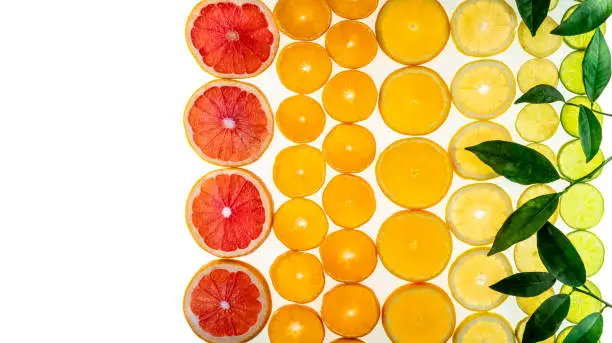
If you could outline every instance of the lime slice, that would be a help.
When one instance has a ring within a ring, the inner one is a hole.
[[[561,37],[550,33],[555,28],[558,26],[555,20],[548,16],[543,22],[537,32],[535,37],[531,35],[531,33],[523,20],[519,25],[518,34],[519,43],[525,51],[535,57],[544,58],[551,55],[561,47],[563,41]]]
[[[575,326],[571,326],[564,328],[557,336],[555,343],[563,343],[565,339],[569,334],[570,332],[574,327]],[[598,341],[598,343],[599,343],[602,341]]]
[[[519,272],[547,272],[546,268],[543,264],[539,256],[537,248],[537,237],[538,236],[534,235],[529,238],[516,244],[514,248],[514,258],[515,264]]]
[[[574,36],[564,36],[563,39],[567,45],[574,49],[581,50],[586,49],[588,45],[595,33],[595,30],[582,34]],[[562,21],[565,21],[575,10],[579,6],[578,4],[569,8],[564,15]],[[600,27],[603,34],[605,34],[606,30],[606,26],[605,21]]]
[[[570,294],[571,301],[570,310],[566,318],[569,321],[573,323],[578,323],[585,317],[591,313],[600,311],[603,305],[597,300],[588,295],[575,291],[571,294],[572,287],[564,285],[560,292],[564,294]],[[585,285],[585,286],[598,297],[601,297],[601,293],[599,289],[595,284],[588,280]],[[585,290],[584,286],[579,289]]]
[[[557,167],[557,160],[555,152],[548,146],[544,144],[540,143],[531,143],[526,146],[531,149],[535,150],[543,155],[556,167]]]
[[[528,104],[521,110],[517,116],[515,125],[517,131],[522,138],[530,142],[542,142],[552,137],[558,129],[559,125],[559,116],[551,104]]]
[[[560,200],[560,211],[563,221],[571,228],[583,230],[587,230],[598,224],[602,219],[604,212],[604,198],[600,191],[595,187],[589,184],[576,184],[564,193]]]
[[[574,231],[567,236],[578,252],[585,266],[588,277],[592,276],[599,272],[599,271],[603,265],[605,257],[605,248],[602,242],[594,233],[586,231]]]
[[[586,158],[579,140],[573,140],[563,145],[558,154],[558,163],[559,171],[567,178],[571,180],[576,180],[587,175],[593,171],[604,162],[604,156],[601,150],[598,153],[590,162],[586,163]],[[591,178],[591,180],[599,176],[601,171]]]
[[[520,68],[517,75],[517,82],[521,91],[525,93],[536,85],[545,84],[555,87],[558,85],[559,77],[558,69],[552,61],[545,59],[535,58],[524,63]]]
[[[574,106],[565,104],[561,111],[561,123],[565,131],[572,136],[578,138],[579,136],[579,107]],[[567,101],[570,103],[578,105],[583,105],[591,108],[591,103],[589,99],[585,96],[577,96]],[[604,119],[602,114],[594,112],[595,115],[602,125]],[[592,109],[596,110],[601,112],[602,110],[599,104],[593,103]]]
[[[544,184],[537,184],[529,186],[525,189],[519,198],[517,202],[517,209],[523,205],[530,200],[543,195],[558,193],[555,189],[548,185]],[[557,221],[559,213],[558,214],[558,208],[548,221],[554,224]]]
[[[529,317],[525,317],[518,323],[515,329],[515,335],[518,342],[518,343],[522,343],[522,339],[526,325],[527,321],[528,321]],[[539,342],[543,343],[555,343],[555,341],[554,336],[542,341]]]
[[[524,313],[528,315],[532,315],[542,303],[550,297],[555,295],[555,293],[552,288],[534,297],[516,297],[517,304]]]
[[[584,58],[584,51],[574,51],[565,57],[561,64],[560,71],[560,79],[563,84],[568,91],[581,95],[585,94],[585,87],[583,81],[582,62]]]

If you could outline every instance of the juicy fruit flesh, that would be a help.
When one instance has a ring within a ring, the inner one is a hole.
[[[519,24],[518,35],[519,43],[525,51],[535,57],[542,58],[550,56],[560,48],[562,44],[562,37],[549,33],[558,26],[555,20],[550,17],[546,17],[537,32],[535,37],[531,35],[531,33],[523,21]]]
[[[522,340],[527,321],[528,321],[529,317],[527,317],[523,319],[517,324],[515,333],[518,343],[522,343]],[[555,343],[555,337],[553,336],[543,341],[540,341],[540,343]]]
[[[327,234],[329,225],[327,218],[320,206],[311,200],[298,198],[289,200],[280,207],[275,214],[273,224],[275,235],[284,245],[293,250],[309,250],[319,246]]]
[[[312,254],[301,252],[289,251],[276,258],[270,269],[270,276],[275,290],[285,299],[298,303],[307,303],[313,301],[322,292],[325,282],[323,269],[318,259]]]
[[[586,92],[583,80],[583,72],[582,65],[585,53],[582,51],[574,51],[565,57],[560,66],[560,80],[568,91],[580,95],[586,94]]]
[[[289,197],[294,198],[304,197],[316,193],[323,185],[325,180],[326,170],[325,162],[322,153],[317,149],[307,145],[298,145],[286,148],[277,154],[273,168],[273,176],[274,182],[280,192]]]
[[[526,146],[538,152],[544,156],[550,161],[553,166],[557,167],[557,160],[555,152],[547,145],[539,143],[531,143]]]
[[[565,104],[561,111],[561,122],[566,132],[572,136],[578,138],[579,136],[579,107],[574,106]],[[577,96],[567,101],[569,103],[579,105],[583,105],[589,108],[592,106],[593,110],[601,112],[603,110],[598,103],[591,104],[590,100],[585,96]],[[595,112],[593,113],[602,125],[604,119],[602,114]]]
[[[288,89],[299,94],[306,94],[311,93],[323,87],[330,77],[332,69],[332,64],[326,50],[318,44],[310,42],[297,42],[285,46],[281,51],[277,60],[277,73],[282,84]]]
[[[339,124],[332,129],[325,138],[323,145],[323,152],[326,162],[334,169],[340,172],[347,173],[357,173],[362,171],[368,167],[374,160],[376,153],[376,142],[374,136],[369,130],[362,126],[353,124]]]
[[[378,5],[378,0],[328,0],[329,3],[332,9],[338,16],[349,19],[362,19],[367,17],[375,11]]]
[[[517,208],[519,208],[529,201],[537,197],[544,195],[557,193],[555,189],[548,185],[544,184],[536,184],[530,186],[525,189],[519,198],[517,202]],[[550,218],[549,222],[553,224],[557,221],[559,214],[559,209],[557,209]]]
[[[515,343],[514,332],[506,319],[497,314],[491,313],[481,313],[479,314],[474,314],[466,318],[459,326],[454,337],[453,342],[458,343],[464,342],[469,343],[475,342],[498,343]]]
[[[603,196],[599,190],[590,184],[578,184],[573,186],[566,192],[562,196],[560,200],[560,212],[565,223],[572,228],[585,230],[596,226],[602,219],[604,212],[604,200]]]
[[[546,268],[542,262],[537,249],[537,237],[538,236],[534,235],[527,239],[523,241],[516,244],[514,248],[514,258],[515,264],[519,272],[547,272]]]
[[[324,269],[333,279],[342,282],[360,282],[366,279],[375,269],[377,262],[377,252],[376,247],[371,238],[361,231],[355,230],[339,230],[329,235],[322,244],[319,249]]]
[[[332,179],[325,188],[322,197],[323,208],[332,221],[340,227],[350,229],[358,227],[364,224],[370,220],[374,213],[376,208],[376,199],[370,185],[361,177],[349,174],[339,174]]]
[[[558,70],[554,63],[547,59],[540,59],[536,58],[526,62],[521,66],[517,75],[517,80],[520,90],[524,93],[537,85],[546,84],[555,87],[557,87],[559,79]]]
[[[550,289],[537,296],[531,297],[516,297],[516,301],[518,306],[524,313],[528,315],[532,315],[542,303],[555,294],[554,289]]]
[[[332,59],[339,65],[346,68],[360,68],[369,64],[376,56],[378,49],[378,44],[375,36],[371,29],[367,25],[360,22],[347,20],[338,23],[331,27],[325,38],[325,46]]]
[[[596,235],[591,232],[581,231],[575,231],[567,235],[567,236],[570,241],[574,245],[584,263],[588,278],[598,273],[602,266],[603,266],[605,254],[605,247],[600,239]]]
[[[594,312],[600,311],[603,305],[597,300],[585,294],[578,292],[573,292],[570,296],[571,301],[570,305],[570,309],[566,319],[574,324],[578,323],[588,315]],[[585,285],[592,293],[601,298],[601,292],[595,284],[588,279],[585,284]],[[564,285],[560,292],[564,294],[568,294],[572,291],[571,287]],[[584,290],[584,286],[580,288]]]
[[[563,175],[571,180],[576,180],[589,174],[597,168],[605,159],[602,151],[600,150],[596,156],[587,164],[586,159],[579,140],[575,140],[570,142],[569,142],[562,146],[558,154],[558,162],[559,170]],[[596,174],[593,178],[597,177],[600,174]]]
[[[323,35],[330,25],[332,17],[331,10],[326,0],[302,0],[298,1],[290,0],[279,0],[274,9],[274,16],[281,31],[290,37],[297,40],[313,40]]]
[[[342,284],[333,288],[324,295],[322,304],[321,313],[323,319],[327,327],[333,332],[341,336],[349,338],[354,338],[364,336],[374,328],[378,321],[380,314],[380,306],[375,294],[370,288],[359,284]]]
[[[344,123],[352,123],[362,121],[368,118],[375,109],[377,100],[378,93],[376,85],[370,76],[363,72],[355,70],[347,70],[337,74],[328,82],[323,91],[322,96],[322,102],[328,114],[333,118]]]
[[[550,139],[556,132],[560,123],[559,117],[555,109],[549,104],[528,104],[518,114],[516,121],[516,129],[520,136],[527,141],[532,142],[540,142]]]
[[[268,335],[271,343],[298,343],[305,342],[320,343],[323,341],[325,333],[322,321],[318,314],[309,307],[298,305],[287,305],[278,309],[271,318],[268,328]]]
[[[324,129],[326,121],[326,116],[321,106],[316,100],[304,95],[294,95],[282,101],[276,113],[276,121],[279,129],[283,135],[293,142],[298,143],[310,143],[320,136]]]

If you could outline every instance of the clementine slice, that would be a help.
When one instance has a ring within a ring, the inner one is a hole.
[[[364,224],[370,220],[374,213],[376,208],[376,200],[371,186],[361,177],[350,174],[339,174],[329,181],[323,192],[322,198],[323,208],[332,221],[337,225],[344,228],[350,229],[358,227]]]
[[[301,343],[305,342],[322,343],[325,335],[325,330],[321,319],[317,313],[309,307],[301,305],[285,305],[277,310],[272,316],[268,328],[268,336],[271,343]]]
[[[293,146],[284,149],[277,154],[273,168],[273,180],[279,191],[288,197],[293,198],[298,198],[308,196],[317,192],[323,185],[325,181],[326,171],[326,167],[323,155],[320,150],[304,144]]]
[[[322,101],[326,111],[333,118],[344,123],[352,123],[365,120],[370,116],[375,109],[377,100],[378,91],[374,82],[370,76],[363,72],[355,70],[348,70],[339,73],[332,77],[325,87],[322,94]]]
[[[324,295],[322,304],[321,313],[325,325],[333,332],[341,336],[349,338],[354,338],[364,336],[373,330],[379,319],[380,313],[380,305],[374,292],[368,287],[358,284],[340,284],[329,291]]]
[[[376,9],[378,5],[378,0],[328,0],[329,3],[332,9],[338,16],[349,19],[362,19],[367,17],[373,13]]]
[[[310,143],[319,137],[324,129],[326,121],[326,116],[321,105],[316,100],[304,95],[295,95],[283,100],[279,106],[276,113],[276,122],[279,129],[283,135],[291,141],[297,143]]]
[[[287,300],[298,303],[307,303],[316,299],[323,290],[325,279],[323,269],[317,257],[309,253],[289,251],[282,254],[276,258],[270,269],[270,277],[275,290],[277,291],[279,295]]]
[[[298,1],[292,0],[279,0],[274,9],[274,16],[281,31],[291,38],[297,40],[313,40],[324,34],[330,26],[332,15],[331,9],[326,0],[302,0]]]
[[[365,24],[357,21],[347,20],[338,23],[332,26],[326,35],[325,40],[326,48],[332,59],[339,65],[346,68],[360,68],[369,64],[376,56],[378,49],[378,44],[374,32]]]
[[[325,138],[323,142],[323,152],[326,162],[334,169],[340,172],[347,173],[357,173],[362,171],[368,167],[374,160],[376,153],[376,144],[374,136],[369,130],[362,126],[354,124],[339,124],[332,129]]]
[[[334,279],[341,282],[360,282],[366,279],[375,269],[377,262],[377,251],[374,243],[370,237],[361,231],[344,229],[334,232],[327,236],[320,247],[319,252],[321,257],[324,270]]]
[[[287,89],[300,94],[306,94],[311,93],[323,87],[330,77],[332,69],[332,65],[331,60],[326,51],[323,47],[315,43],[309,42],[297,42],[285,46],[281,51],[277,60],[277,73],[281,82]]]
[[[319,205],[311,200],[299,198],[289,200],[279,207],[274,216],[273,226],[275,235],[284,245],[293,250],[309,250],[319,246],[327,234],[329,225],[326,215]]]

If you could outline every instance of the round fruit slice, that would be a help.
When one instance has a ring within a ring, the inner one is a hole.
[[[318,204],[311,200],[298,198],[287,201],[277,210],[274,216],[273,226],[275,235],[284,245],[293,250],[309,250],[319,246],[327,234],[329,226],[327,218],[324,212]]]
[[[423,0],[419,1],[407,0],[388,0],[379,12],[376,23],[376,35],[382,50],[390,57],[397,62],[408,65],[418,65],[433,59],[444,49],[449,37],[449,22],[448,17],[442,5],[437,0]]]
[[[524,313],[528,315],[532,315],[540,306],[543,302],[555,294],[552,288],[537,296],[531,297],[516,297],[516,301],[518,306]]]
[[[254,162],[265,152],[272,138],[274,130],[274,121],[271,108],[262,92],[254,86],[249,84],[230,80],[216,80],[207,84],[194,93],[186,107],[184,115],[184,124],[187,137],[191,146],[199,156],[207,162],[222,166],[241,166]]]
[[[262,244],[269,234],[273,213],[273,204],[272,199],[264,183],[255,175],[248,171],[240,169],[222,169],[207,174],[196,183],[189,194],[186,209],[186,218],[187,224],[195,241],[204,249],[215,256],[224,257],[236,257],[249,254]]]
[[[537,32],[535,36],[532,36],[531,32],[522,20],[519,26],[518,35],[519,43],[526,52],[538,58],[544,58],[550,56],[560,48],[562,44],[562,40],[561,36],[555,35],[550,32],[558,26],[555,20],[550,17],[546,17]]]
[[[515,264],[519,272],[547,272],[547,270],[540,259],[537,247],[537,237],[538,236],[534,235],[529,238],[516,244],[514,248],[514,258]]]
[[[573,105],[565,104],[563,106],[560,117],[561,117],[561,123],[563,127],[567,133],[574,137],[579,138],[579,112],[580,108],[579,105],[583,105],[589,108],[593,107],[594,113],[600,124],[604,124],[603,123],[604,118],[602,114],[594,111],[601,111],[602,109],[598,103],[592,104],[589,99],[585,96],[577,96],[567,101],[567,102],[573,104],[578,105],[578,107]]]
[[[578,323],[588,315],[594,312],[599,312],[603,306],[601,302],[585,294],[579,292],[573,291],[572,287],[564,285],[560,292],[564,294],[570,294],[571,303],[569,312],[566,319],[574,324]],[[598,297],[601,297],[601,292],[597,286],[591,281],[587,280],[584,286],[579,288],[585,291],[585,287]]]
[[[282,254],[276,258],[270,269],[270,277],[275,290],[277,291],[279,295],[287,300],[298,303],[307,303],[312,301],[320,295],[324,288],[325,280],[323,269],[317,257],[309,253],[289,251]]]
[[[454,307],[448,295],[440,288],[434,285],[426,283],[416,283],[403,286],[395,290],[387,299],[383,307],[382,324],[388,336],[393,342],[412,343],[433,343],[448,342],[454,330],[456,319]]]
[[[288,45],[283,48],[280,53],[276,63],[277,73],[281,82],[287,89],[300,94],[306,94],[311,93],[323,87],[330,77],[332,69],[332,65],[331,60],[326,51],[323,47],[315,43],[309,42],[297,42]]]
[[[470,315],[459,325],[453,337],[453,343],[467,343],[476,342],[499,343],[515,343],[514,333],[510,325],[505,318],[497,314],[485,312]]]
[[[339,16],[348,19],[362,19],[367,17],[373,13],[378,6],[378,0],[328,0],[329,3],[333,11]]]
[[[574,51],[565,57],[560,66],[560,79],[567,90],[573,93],[581,95],[586,94],[583,78],[583,73],[582,64],[584,57],[584,51]]]
[[[226,78],[245,78],[254,76],[262,72],[270,66],[277,52],[279,43],[279,34],[274,22],[272,14],[263,2],[256,0],[204,0],[195,6],[187,21],[186,30],[187,44],[192,54],[200,66],[207,72],[217,77]]]
[[[338,339],[333,341],[332,343],[364,343],[364,342],[358,339],[357,339],[340,338]]]
[[[217,343],[240,343],[249,341],[257,335],[264,327],[270,315],[272,305],[269,288],[263,276],[253,267],[243,262],[232,260],[216,260],[202,267],[190,282],[185,294],[183,308],[186,318],[194,333],[206,342]]]
[[[585,155],[579,140],[573,140],[563,145],[558,154],[558,167],[562,175],[571,180],[576,180],[588,175],[603,163],[605,158],[601,149],[598,153],[591,161],[587,163]],[[600,175],[601,171],[590,179],[594,179]]]
[[[523,339],[524,331],[526,326],[527,320],[528,322],[529,317],[527,317],[523,319],[517,324],[515,331],[515,333],[518,343],[522,343]],[[543,341],[540,341],[540,343],[555,343],[555,339],[554,334],[553,336]]]
[[[605,256],[605,248],[601,240],[596,235],[591,232],[583,231],[575,231],[567,235],[568,238],[572,243],[578,252],[585,266],[588,278],[589,277],[597,274],[603,265]]]
[[[571,228],[583,230],[587,230],[597,225],[603,217],[604,211],[604,200],[603,196],[599,190],[590,184],[581,183],[573,186],[563,194],[560,200],[560,211],[563,221]]]
[[[474,311],[485,311],[490,310],[498,306],[506,300],[507,295],[496,292],[488,287],[492,285],[512,274],[512,268],[505,255],[499,253],[492,256],[487,256],[489,248],[473,248],[460,255],[450,268],[449,275],[449,284],[452,295],[459,303],[467,309]]]
[[[355,230],[339,230],[327,236],[319,249],[319,252],[322,260],[324,271],[334,279],[341,282],[361,282],[371,275],[375,268],[377,263],[377,252],[375,244],[370,237],[361,231]]]
[[[550,194],[554,194],[558,192],[555,189],[548,185],[544,184],[535,184],[526,188],[520,196],[517,202],[517,208],[519,208],[529,201],[540,196]],[[559,210],[558,208],[550,218],[549,222],[553,224],[557,221],[559,214]]]
[[[374,213],[376,208],[376,200],[371,186],[361,177],[350,174],[339,174],[329,181],[323,192],[322,199],[323,208],[334,224],[344,228],[351,229],[356,228],[364,224],[370,220]]]
[[[338,121],[345,123],[352,123],[362,121],[368,118],[376,108],[378,92],[376,85],[370,76],[363,72],[355,70],[348,70],[339,73],[332,77],[325,87],[322,94],[322,101],[326,111],[330,116]]]
[[[514,39],[517,26],[517,18],[513,9],[503,0],[468,0],[463,2],[459,5],[454,13],[451,24],[451,31],[453,39],[459,51],[468,56],[483,57],[491,56],[499,53],[507,49],[512,43]]]
[[[316,100],[304,95],[296,95],[285,99],[280,105],[276,113],[276,122],[279,129],[284,136],[293,142],[298,143],[310,143],[319,137],[324,129],[326,121],[326,116],[321,105]]]
[[[303,0],[299,1],[289,0],[279,0],[274,9],[274,16],[281,31],[291,38],[297,40],[313,40],[323,35],[330,26],[332,17],[331,9],[326,0]]]
[[[380,313],[380,306],[377,298],[374,292],[368,287],[358,284],[340,284],[329,291],[324,295],[322,304],[321,313],[323,319],[327,327],[333,332],[338,335],[349,338],[354,338],[364,336],[374,329],[379,319]]]
[[[564,328],[557,336],[555,343],[563,343],[571,331],[574,327],[575,326],[571,326]],[[598,343],[601,343],[601,341],[598,341]]]
[[[357,21],[347,20],[338,23],[331,27],[325,38],[325,45],[328,52],[332,59],[340,66],[346,68],[360,68],[369,64],[376,56],[378,49],[378,44],[374,32],[365,24]]]
[[[453,102],[461,113],[470,118],[488,120],[499,116],[505,112],[513,102],[516,94],[516,86],[514,76],[511,70],[504,63],[494,60],[478,60],[464,65],[457,73],[451,85],[451,94]]]
[[[537,59],[532,59],[524,63],[520,68],[517,75],[517,82],[520,90],[525,93],[537,85],[544,84],[552,86],[556,88],[559,80],[559,74],[556,65],[548,59],[543,59],[535,58]]]
[[[387,126],[399,133],[410,135],[422,135],[431,133],[440,127],[447,118],[451,107],[450,94],[447,86],[443,79],[434,71],[425,67],[407,67],[395,71],[386,78],[381,88],[379,102],[380,113]]]
[[[553,166],[557,167],[557,158],[555,152],[548,146],[544,144],[538,143],[531,143],[526,146],[538,152],[547,158],[553,165]]]
[[[322,152],[317,149],[307,145],[301,144],[302,145],[291,146],[280,151],[276,157],[273,168],[273,176],[274,182],[280,192],[291,198],[298,198],[308,196],[317,192],[323,185],[325,181],[326,171],[326,167]]]
[[[582,50],[586,49],[593,36],[595,35],[596,29],[586,33],[573,36],[564,36],[563,39],[567,45],[574,49],[578,50]],[[562,21],[564,21],[575,11],[579,4],[576,4],[568,9],[564,15]],[[606,24],[605,22],[599,27],[603,34],[607,33],[606,32]]]
[[[453,137],[449,146],[449,153],[456,172],[460,176],[467,179],[480,180],[486,180],[494,178],[498,176],[493,169],[480,160],[476,155],[464,149],[484,142],[494,140],[512,141],[511,135],[504,126],[493,122],[476,121],[461,128]]]
[[[374,136],[369,130],[362,126],[354,124],[339,124],[332,129],[325,138],[323,142],[323,152],[326,162],[334,169],[339,172],[346,173],[357,173],[362,171],[368,167],[374,161],[376,153],[376,142]]]
[[[435,215],[429,212],[418,211],[403,211],[394,214],[383,223],[379,231],[377,241],[378,250],[383,265],[393,274],[402,279],[413,282],[420,282],[429,280],[440,274],[448,265],[452,251],[452,238],[447,225]]]
[[[559,0],[551,0],[549,8],[549,12],[555,9],[557,6],[559,2]]]
[[[446,209],[446,220],[455,235],[464,242],[473,245],[484,245],[492,243],[497,233],[507,218],[513,211],[512,201],[506,192],[497,185],[489,183],[483,183],[479,184],[473,184],[462,187],[451,196]]]
[[[305,342],[322,343],[325,335],[325,330],[321,319],[317,312],[310,308],[302,305],[285,305],[277,310],[272,316],[268,328],[268,335],[271,343],[300,343]]]

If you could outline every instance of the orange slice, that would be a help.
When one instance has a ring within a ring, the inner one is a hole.
[[[362,171],[368,167],[374,160],[376,153],[376,144],[374,136],[369,130],[362,126],[354,124],[339,124],[330,131],[323,142],[323,152],[326,162],[334,169],[343,173],[357,173]]]
[[[320,262],[314,255],[302,252],[289,251],[282,254],[276,258],[270,269],[270,277],[275,290],[277,291],[279,295],[287,300],[298,303],[307,303],[312,301],[317,298],[322,291],[325,283],[323,269]]]
[[[323,47],[315,43],[309,42],[297,42],[285,46],[281,51],[277,60],[277,73],[281,82],[287,89],[300,94],[306,94],[311,93],[321,88],[328,80],[331,74],[332,66],[331,60],[326,51]]]
[[[281,31],[291,38],[297,40],[313,40],[323,35],[330,26],[332,17],[331,9],[326,0],[302,0],[298,1],[290,0],[279,0],[274,9],[274,16]]]
[[[273,176],[274,182],[280,192],[288,197],[295,198],[303,197],[311,195],[317,192],[323,185],[325,181],[326,171],[326,167],[323,155],[319,150],[310,146],[302,144],[286,148],[279,152],[276,157],[273,168]]]
[[[293,142],[298,143],[310,143],[319,137],[324,129],[326,121],[326,115],[321,106],[316,100],[304,95],[295,95],[282,101],[276,113],[276,122],[279,129],[284,136]]]
[[[324,212],[318,204],[311,200],[298,198],[287,201],[277,210],[274,216],[273,226],[275,235],[284,245],[293,250],[309,250],[319,246],[327,234],[329,225],[327,218]]]
[[[357,21],[346,20],[339,22],[331,27],[325,38],[326,49],[333,60],[342,67],[347,68],[360,68],[369,64],[376,56],[378,49],[378,44],[374,33],[367,25]]]
[[[378,0],[328,0],[329,3],[332,9],[338,16],[349,19],[362,19],[367,17],[373,13],[376,9],[378,5]]]
[[[375,244],[369,236],[362,232],[357,230],[345,230],[347,229],[334,232],[327,236],[319,249],[324,271],[334,279],[341,282],[360,282],[366,279],[375,269],[377,262],[377,252]]]
[[[349,338],[354,338],[364,336],[373,330],[378,321],[380,314],[380,305],[374,292],[368,287],[358,284],[342,284],[333,288],[324,295],[322,304],[321,313],[325,325],[333,332],[341,336]]]
[[[363,72],[355,70],[348,70],[339,73],[334,76],[325,87],[322,94],[322,101],[326,111],[333,118],[344,123],[352,123],[365,120],[371,115],[376,106],[378,91],[374,82],[370,76]]]
[[[495,313],[482,312],[470,315],[458,326],[453,338],[453,343],[483,342],[492,343],[515,343],[515,337],[511,326],[505,318]]]
[[[332,221],[337,225],[341,227],[350,229],[358,227],[369,221],[375,212],[376,204],[374,193],[370,185],[361,177],[349,174],[341,174],[336,176],[328,183],[323,192],[322,199],[323,208]]]
[[[325,335],[325,330],[322,321],[317,312],[310,308],[302,305],[285,305],[277,310],[272,316],[268,328],[268,336],[271,343],[300,343],[305,342],[322,343]]]

